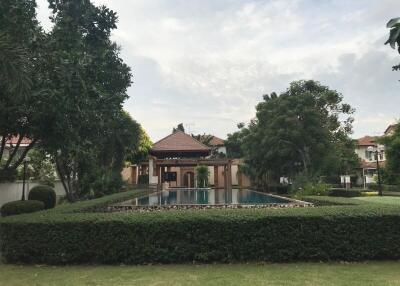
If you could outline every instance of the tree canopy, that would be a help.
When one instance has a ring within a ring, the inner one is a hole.
[[[270,95],[264,95],[264,100],[256,106],[256,117],[246,128],[242,126],[238,133],[228,136],[228,142],[234,137],[238,138],[235,142],[242,141],[241,148],[236,148],[238,155],[243,152],[244,157],[254,179],[263,183],[274,181],[278,181],[281,176],[293,178],[301,172],[308,176],[323,175],[329,172],[343,173],[352,168],[349,164],[358,162],[355,156],[351,140],[348,136],[352,128],[352,116],[353,110],[348,104],[342,103],[342,94],[328,88],[313,80],[291,82],[289,88],[278,96],[275,92]]]
[[[233,133],[229,134],[228,134],[226,142],[225,140],[225,144],[227,151],[227,156],[230,158],[240,158],[244,157],[243,146],[242,148],[245,137],[249,134],[249,129],[245,127],[245,123],[239,123],[237,126],[239,130]]]
[[[180,123],[176,126],[178,127],[173,127],[172,133],[176,133],[174,132],[179,131],[185,132],[185,127],[184,129],[183,123]]]
[[[49,33],[44,33],[37,21],[35,11],[36,5],[34,0],[6,0],[0,2],[0,93],[0,129],[1,143],[0,156],[3,155],[7,139],[13,136],[22,140],[27,137],[32,142],[17,159],[19,142],[11,151],[11,155],[1,161],[0,175],[9,176],[9,169],[16,169],[30,148],[36,144],[54,159],[58,174],[65,189],[68,199],[72,201],[99,190],[98,195],[119,189],[122,183],[120,172],[129,153],[135,152],[139,147],[140,125],[122,110],[123,102],[128,98],[127,89],[132,81],[131,69],[122,61],[118,45],[110,39],[111,31],[116,29],[117,17],[115,12],[104,6],[96,6],[89,0],[76,1],[72,0],[47,0],[52,11],[51,19],[54,25]]]
[[[140,126],[139,144],[137,148],[132,148],[130,149],[126,160],[133,164],[138,164],[140,163],[148,160],[148,156],[149,152],[152,147],[153,144],[150,138],[144,129]]]
[[[14,177],[17,168],[22,162],[27,153],[46,132],[46,116],[44,111],[51,108],[48,104],[49,93],[46,86],[47,80],[44,70],[45,52],[44,47],[45,43],[44,34],[37,21],[35,11],[36,5],[35,1],[23,0],[5,0],[0,2],[0,138],[1,142],[0,153],[0,180]],[[25,139],[30,139],[31,143],[21,152],[20,143]],[[12,138],[18,138],[17,142],[12,146],[5,144]],[[7,146],[10,153],[6,157],[5,150]]]

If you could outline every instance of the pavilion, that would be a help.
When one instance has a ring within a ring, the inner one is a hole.
[[[225,158],[210,158],[211,149],[191,136],[181,131],[176,131],[155,143],[150,151],[149,166],[149,184],[167,187],[185,187],[192,188],[196,186],[195,170],[196,166],[203,165],[207,166],[212,174],[214,186],[228,189],[232,189],[232,160]]]
[[[150,154],[148,162],[143,162],[138,165],[133,165],[126,169],[124,173],[125,180],[133,184],[139,184],[139,176],[148,176],[148,184],[153,187],[166,189],[170,187],[181,187],[192,188],[197,186],[196,182],[195,167],[202,165],[207,166],[209,170],[209,185],[215,188],[220,188],[231,189],[233,184],[236,187],[250,187],[250,179],[239,171],[240,159],[230,159],[220,156],[216,157],[211,156],[212,148],[216,148],[226,154],[226,149],[224,145],[224,140],[214,137],[209,147],[200,142],[191,136],[181,131],[176,131],[153,144]]]

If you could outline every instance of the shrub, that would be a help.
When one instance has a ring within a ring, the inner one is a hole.
[[[348,198],[340,197],[320,196],[307,196],[302,199],[306,201],[314,204],[314,206],[329,206],[348,205],[364,205],[369,202],[360,200]]]
[[[203,188],[207,187],[208,185],[209,174],[210,174],[208,167],[204,165],[200,165],[195,168],[197,183],[198,183],[198,187]]]
[[[28,196],[28,200],[36,200],[41,201],[44,203],[45,209],[47,209],[54,208],[56,204],[56,194],[53,188],[43,185],[38,185],[40,186],[36,186],[31,189]]]
[[[330,196],[339,197],[357,197],[361,196],[361,190],[357,189],[353,189],[337,188],[333,188],[329,190],[329,194]]]
[[[269,185],[266,189],[267,193],[268,192],[279,194],[288,194],[290,189],[290,187],[289,185],[279,184],[277,185]]]
[[[350,201],[353,205],[307,208],[234,210],[176,211],[149,213],[79,213],[86,209],[133,197],[132,192],[126,192],[90,201],[85,201],[56,208],[40,215],[20,216],[5,218],[0,221],[1,232],[0,237],[3,257],[9,262],[22,262],[56,264],[75,263],[103,263],[116,264],[167,263],[210,262],[265,261],[281,262],[286,261],[305,261],[338,260],[350,261],[372,259],[400,259],[400,208],[396,206],[370,204],[360,200],[329,197],[324,199],[340,203]],[[136,192],[137,197],[143,193]],[[316,197],[321,200],[325,197]]]
[[[361,192],[361,196],[377,196],[379,193],[375,191],[364,191],[366,192]]]
[[[318,183],[312,184],[313,183],[308,183],[303,186],[305,187],[295,190],[293,190],[294,194],[293,196],[296,198],[301,198],[307,196],[323,196],[328,194],[328,186],[325,184]]]
[[[400,192],[400,185],[390,185],[382,184],[382,191],[385,192]],[[368,184],[368,189],[375,191],[378,191],[378,184],[374,183],[370,183],[372,184]]]
[[[15,201],[7,203],[2,206],[0,211],[2,216],[8,216],[26,213],[30,213],[45,209],[44,208],[44,203],[40,201],[34,200],[30,200],[26,201]]]

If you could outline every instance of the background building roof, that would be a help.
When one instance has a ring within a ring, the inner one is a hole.
[[[209,152],[210,148],[202,143],[195,139],[191,136],[181,131],[177,131],[169,135],[155,143],[154,144],[151,150],[153,152],[161,152],[166,151],[170,152],[173,151],[194,152],[198,151],[203,152]]]
[[[225,145],[225,141],[222,139],[215,136],[213,136],[209,144],[212,146],[223,146]]]
[[[377,137],[368,136],[364,136],[364,137],[357,139],[357,142],[358,146],[374,146],[376,145],[376,141]]]

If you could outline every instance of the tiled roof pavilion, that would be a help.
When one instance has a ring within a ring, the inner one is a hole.
[[[191,136],[181,131],[176,131],[155,143],[150,151],[150,154],[160,158],[161,157],[199,157],[206,156],[210,154],[210,148],[202,143],[195,139]]]

